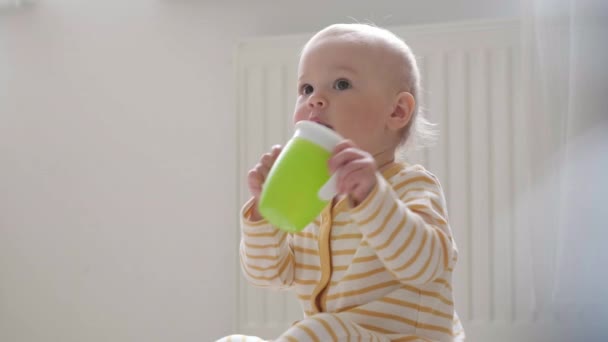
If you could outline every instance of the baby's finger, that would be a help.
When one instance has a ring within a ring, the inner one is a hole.
[[[370,174],[368,170],[363,168],[352,171],[345,179],[343,185],[346,190],[344,191],[351,196],[357,203],[361,203],[368,195],[372,189],[376,181],[375,174]]]
[[[248,184],[251,195],[257,198],[260,194],[263,181],[260,174],[259,173],[256,169],[253,169],[249,171],[248,176]]]
[[[356,184],[353,189],[352,188],[350,192],[350,196],[354,201],[355,205],[357,205],[361,203],[366,199],[370,192],[371,188],[369,185],[365,184]]]
[[[275,157],[270,153],[267,153],[263,155],[260,161],[260,165],[262,165],[266,167],[271,167],[274,162]]]
[[[261,195],[261,187],[258,187],[250,189],[250,195],[258,201]]]
[[[257,184],[261,184],[263,180],[263,179],[256,165],[256,168],[253,169],[248,172],[248,182],[250,186]]]
[[[282,149],[283,148],[279,145],[274,145],[276,146],[273,146],[270,152],[263,155],[261,159],[262,164],[266,165],[267,167],[271,167],[274,163],[280,153]]]
[[[355,148],[350,147],[346,147],[333,155],[329,161],[328,167],[329,165],[330,172],[334,172],[341,167],[357,159],[361,159],[365,157],[361,152],[362,151]]]
[[[282,150],[282,146],[280,145],[274,145],[271,150],[271,155],[276,159]]]
[[[335,146],[332,152],[333,155],[335,155],[341,152],[346,149],[350,148],[357,147],[355,143],[352,141],[348,139],[346,139],[342,141]]]
[[[361,160],[355,160],[337,169],[337,188],[339,193],[345,194],[349,193],[352,187],[352,181],[353,183],[352,175],[354,172],[360,170],[366,166],[359,161]]]
[[[256,169],[260,176],[262,180],[261,183],[263,183],[267,177],[268,174],[271,166],[263,163],[260,163],[256,168]]]

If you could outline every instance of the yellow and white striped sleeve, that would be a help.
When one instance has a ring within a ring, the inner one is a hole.
[[[293,284],[295,263],[293,249],[291,245],[291,235],[274,227],[267,220],[253,221],[249,219],[253,205],[253,201],[249,201],[243,208],[241,215],[241,225],[240,262],[243,273],[246,279],[254,286],[281,289],[290,287]]]
[[[424,169],[415,169],[395,175],[391,181],[392,185],[379,174],[377,174],[377,184],[365,200],[350,211],[365,238],[386,266],[403,284],[423,284],[432,281],[445,272],[452,271],[456,258],[457,252],[448,223],[444,197],[439,182],[434,176]]]

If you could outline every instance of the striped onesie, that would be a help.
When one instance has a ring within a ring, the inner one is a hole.
[[[244,206],[242,216],[242,236],[240,248],[241,265],[245,276],[253,286],[273,288],[289,288],[295,292],[303,309],[304,317],[275,340],[287,341],[464,341],[464,332],[454,308],[452,289],[452,273],[457,257],[457,250],[447,218],[445,199],[437,178],[421,166],[395,163],[377,175],[377,184],[364,202],[353,208],[345,198],[332,205],[328,205],[317,219],[299,233],[290,234],[274,228],[266,221],[250,222],[251,201]],[[221,341],[262,341],[257,338],[234,335],[226,337]]]

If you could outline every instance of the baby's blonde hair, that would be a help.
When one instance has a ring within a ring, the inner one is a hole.
[[[356,24],[335,24],[329,26],[315,34],[304,47],[303,52],[307,46],[317,38],[336,35],[345,35],[350,36],[353,40],[371,42],[386,48],[399,59],[402,70],[396,73],[398,83],[401,90],[411,93],[415,100],[415,105],[409,122],[403,129],[400,141],[399,146],[407,149],[414,148],[422,148],[432,143],[436,135],[434,125],[427,120],[420,106],[419,101],[421,91],[420,80],[420,72],[414,54],[408,45],[399,37],[390,31],[386,29],[370,24],[354,23]]]

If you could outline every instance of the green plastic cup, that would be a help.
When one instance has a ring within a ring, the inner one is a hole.
[[[303,229],[316,218],[327,204],[336,194],[335,178],[330,175],[328,167],[328,162],[335,147],[342,139],[336,132],[324,126],[311,121],[301,121],[296,124],[294,135],[286,145],[272,167],[264,184],[258,205],[261,215],[276,227],[289,232],[297,232]]]

